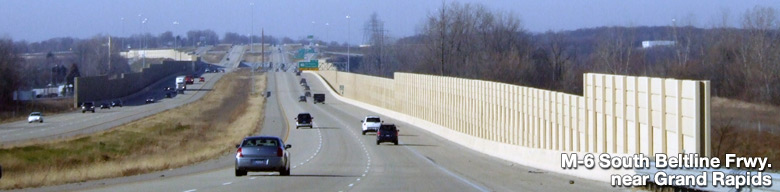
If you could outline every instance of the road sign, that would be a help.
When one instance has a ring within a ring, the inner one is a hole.
[[[319,64],[318,60],[312,60],[308,62],[299,62],[298,65],[299,69],[302,70],[312,70],[316,71],[320,69],[319,68],[318,64]]]

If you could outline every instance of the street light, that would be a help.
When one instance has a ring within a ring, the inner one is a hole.
[[[347,14],[346,18],[348,22],[347,33],[348,34],[347,41],[348,54],[347,55],[347,72],[350,72],[350,42],[349,44],[350,38],[350,16],[348,15]]]
[[[250,4],[251,15],[250,20],[251,24],[250,35],[250,52],[253,53],[254,53],[253,48],[253,38],[254,22],[254,18],[253,20],[254,15],[254,13],[253,15],[254,10],[253,8],[254,4],[252,1]]]
[[[181,60],[181,54],[177,51],[176,51],[178,39],[177,37],[179,36],[174,36],[174,43],[173,50],[176,56],[177,56],[176,60]],[[176,30],[176,26],[180,24],[178,21],[173,21],[172,25],[174,25],[173,30]]]
[[[125,18],[123,17],[121,17],[121,34],[119,35],[124,35],[124,22]],[[121,43],[120,48],[120,52],[124,47],[124,39],[123,37]]]
[[[314,21],[312,21],[312,30],[310,34],[311,37],[310,42],[310,46],[314,46],[314,40],[315,26],[316,22]]]
[[[325,24],[326,28],[325,26],[326,30],[325,28],[326,31],[326,33],[324,37],[325,38],[329,38],[329,23],[326,22]]]
[[[146,37],[142,32],[143,39],[142,60],[142,66],[147,67],[145,63],[145,59],[146,49],[148,45],[147,46]],[[147,21],[149,19],[145,18],[144,18],[141,23],[142,25],[142,30],[143,32],[143,27]]]

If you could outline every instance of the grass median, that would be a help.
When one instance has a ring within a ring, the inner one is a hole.
[[[34,144],[0,149],[0,163],[3,167],[3,177],[0,181],[0,189],[14,189],[53,185],[99,179],[134,175],[184,166],[221,156],[233,152],[235,144],[242,138],[257,132],[262,124],[265,100],[260,94],[250,95],[247,91],[250,85],[256,86],[256,90],[265,90],[266,79],[264,74],[255,78],[255,82],[250,82],[248,70],[227,74],[216,84],[214,89],[201,99],[192,103],[156,114],[106,131],[68,140]]]

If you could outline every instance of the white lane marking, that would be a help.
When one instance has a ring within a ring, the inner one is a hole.
[[[191,190],[182,191],[185,192],[194,192],[198,190],[196,189],[189,189]]]
[[[256,177],[251,177],[250,180],[252,180],[256,179]]]
[[[371,163],[370,162],[370,155],[367,150],[365,144],[356,133],[353,129],[349,129],[348,125],[346,128],[350,131],[348,131],[356,140],[359,144],[360,146],[363,150],[366,157],[366,167],[364,170],[364,174],[363,174],[358,178],[357,178],[355,183],[353,183],[349,184],[347,188],[349,189],[353,187],[354,185],[360,181],[362,177],[365,177],[368,172],[369,172]],[[336,118],[329,113],[325,113],[328,115],[333,119],[340,121],[342,121],[337,118]],[[343,121],[339,123],[341,123],[345,125]]]
[[[231,182],[227,182],[225,183],[221,184],[223,185],[229,185],[233,183]]]
[[[431,164],[445,173],[459,180],[464,183],[465,183],[478,190],[484,192],[486,192],[491,191],[485,188],[484,187],[472,182],[467,179],[460,176],[437,164],[432,162],[415,150],[405,145],[404,144],[404,148],[405,148],[420,158],[424,161],[427,162]],[[404,143],[398,142],[402,144]]]

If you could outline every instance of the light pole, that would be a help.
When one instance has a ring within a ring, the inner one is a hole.
[[[324,38],[324,39],[329,38],[329,23],[326,22],[325,24],[325,28],[326,32]],[[325,44],[327,44],[326,41]]]
[[[313,49],[314,44],[314,40],[315,26],[316,22],[314,21],[312,21],[312,30],[310,34],[311,38],[310,39],[310,47],[311,45]]]
[[[142,38],[143,32],[142,28],[144,20],[142,17],[142,14],[139,13],[138,15],[139,23],[139,31],[138,31],[141,38]],[[138,45],[136,49],[140,50],[142,47],[142,40],[141,39],[137,40],[138,44],[136,45]]]
[[[121,19],[121,34],[119,35],[124,35],[124,22],[125,18],[123,16]],[[123,37],[120,45],[120,53],[121,51],[124,47],[124,39]]]
[[[347,33],[348,34],[347,39],[347,52],[348,50],[347,59],[347,72],[350,72],[350,42],[349,44],[350,38],[350,16],[348,15],[347,14],[346,18],[348,22]]]
[[[253,48],[253,38],[254,22],[254,18],[253,20],[254,14],[253,15],[254,9],[254,7],[253,9],[254,4],[252,1],[250,4],[251,15],[250,18],[251,25],[250,34],[250,52],[253,53],[254,53]],[[262,44],[261,45],[262,47]]]
[[[173,37],[174,39],[174,43],[173,50],[176,56],[177,56],[176,60],[181,60],[180,54],[176,51],[178,39],[176,38],[179,36],[175,36]],[[174,26],[172,31],[176,29],[176,26],[180,23],[177,21],[173,21],[172,25]]]
[[[147,44],[146,40],[146,36],[145,36],[142,31],[143,44],[142,59],[142,66],[147,67],[145,63],[145,59],[146,49],[148,45]],[[147,21],[147,18],[144,18],[141,23],[142,25],[142,30],[143,32],[143,27]]]

